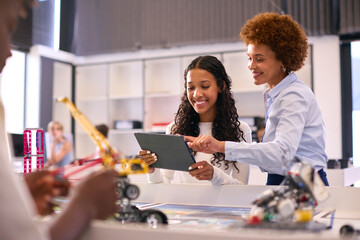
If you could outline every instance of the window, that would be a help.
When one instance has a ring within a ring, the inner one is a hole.
[[[12,51],[12,57],[8,59],[5,67],[0,77],[1,78],[0,87],[0,95],[1,95],[5,110],[6,122],[6,128],[7,132],[14,133],[23,133],[24,127],[24,112],[25,80],[25,70],[26,54],[22,52],[16,51]]]
[[[353,127],[352,131],[353,141],[353,158],[355,166],[360,166],[360,148],[359,150],[360,142],[360,41],[355,41],[351,43],[351,61],[352,77],[351,75],[352,81],[352,107],[353,105],[352,114],[352,121]]]

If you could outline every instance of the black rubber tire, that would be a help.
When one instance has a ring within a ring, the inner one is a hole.
[[[159,224],[168,224],[168,220],[165,214],[160,211],[156,210],[154,210],[148,209],[150,210],[146,210],[142,211],[140,221],[146,223],[151,226],[156,226]]]
[[[125,191],[125,197],[126,197],[130,200],[134,200],[138,198],[140,194],[140,190],[136,185],[128,184],[130,185],[126,186]]]

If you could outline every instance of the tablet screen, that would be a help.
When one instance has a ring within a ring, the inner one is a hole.
[[[194,157],[191,151],[183,137],[179,135],[155,134],[149,133],[134,133],[137,140],[142,150],[149,150],[157,155],[158,160],[150,166],[152,167],[183,171],[188,171],[189,166],[195,163]]]

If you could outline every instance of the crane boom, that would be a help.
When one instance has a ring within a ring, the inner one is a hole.
[[[119,158],[119,154],[111,145],[108,141],[91,123],[80,111],[67,97],[59,97],[56,101],[64,103],[70,112],[73,117],[84,129],[95,144],[100,150],[100,156],[103,160],[102,162],[104,167],[114,169],[116,163],[121,163],[121,170],[118,171],[120,176],[125,176],[129,174],[143,173],[147,173],[147,166],[141,159],[137,158]]]

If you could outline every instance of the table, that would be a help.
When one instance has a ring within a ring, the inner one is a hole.
[[[321,211],[336,210],[333,228],[316,233],[305,231],[293,231],[258,229],[246,229],[242,228],[232,229],[201,228],[197,227],[183,229],[179,228],[173,228],[166,226],[162,226],[155,229],[139,224],[123,224],[113,221],[94,221],[89,230],[83,235],[81,239],[123,239],[129,239],[184,240],[182,239],[191,240],[234,239],[330,239],[340,239],[339,230],[344,224],[350,224],[356,228],[360,228],[360,189],[349,187],[328,187],[330,195],[329,199],[319,204],[317,210]],[[231,207],[251,207],[251,202],[264,191],[269,188],[279,188],[272,186],[214,186],[194,184],[152,184],[141,182],[143,183],[136,183],[140,189],[141,193],[137,201],[172,204],[180,204]],[[330,217],[318,219],[325,222],[330,222]]]

